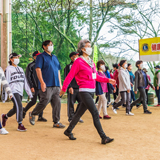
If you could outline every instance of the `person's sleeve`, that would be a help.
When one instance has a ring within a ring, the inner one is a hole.
[[[138,72],[135,72],[135,80],[134,91],[137,91],[138,87]]]
[[[63,83],[62,91],[66,92],[68,86],[71,82],[72,80],[79,71],[79,64],[77,63],[73,63],[73,64],[70,71],[65,79]]]
[[[28,82],[28,85],[31,87],[29,88],[33,88],[33,83],[31,79],[32,71],[31,66],[29,64],[26,69],[26,78]]]
[[[43,60],[44,62],[42,55],[38,55],[36,59],[36,61],[35,68],[39,68],[42,69],[43,65]]]
[[[66,78],[69,72],[69,65],[67,65],[64,70],[64,78]],[[71,82],[68,87],[69,88],[73,87],[71,85]]]
[[[58,58],[56,56],[58,63],[58,70],[61,70],[61,68]]]
[[[157,75],[158,81],[158,86],[160,86],[160,71]]]

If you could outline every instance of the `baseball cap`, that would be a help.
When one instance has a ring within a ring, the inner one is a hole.
[[[160,65],[155,66],[157,67],[153,67],[156,68],[160,69]]]
[[[39,56],[37,55],[42,54],[38,51],[36,51],[32,54],[33,58],[35,56]]]
[[[70,58],[74,55],[79,55],[79,53],[75,52],[71,52],[69,56]]]
[[[12,53],[9,55],[9,59],[13,58],[14,57],[18,57],[16,56],[21,57],[23,56],[16,54],[18,53]]]

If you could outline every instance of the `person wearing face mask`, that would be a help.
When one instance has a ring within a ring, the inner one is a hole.
[[[74,77],[75,77],[76,81],[79,86],[79,92],[81,100],[82,101],[80,105],[78,110],[74,116],[69,126],[65,131],[64,134],[69,137],[70,140],[75,140],[77,139],[73,136],[72,131],[79,120],[85,112],[87,109],[92,115],[94,125],[98,132],[102,140],[101,143],[104,144],[112,142],[114,139],[107,137],[102,128],[99,118],[99,114],[97,109],[94,103],[93,99],[95,91],[96,81],[100,82],[104,82],[108,83],[115,84],[115,80],[106,78],[107,77],[102,77],[97,73],[95,64],[94,63],[89,56],[92,54],[92,50],[90,41],[88,40],[81,40],[78,44],[78,50],[77,50],[80,56],[72,66],[72,67],[69,73],[65,79],[63,83],[63,85],[62,89],[60,93],[60,96],[64,95],[68,87],[68,86]]]
[[[52,54],[54,48],[53,43],[51,40],[47,40],[42,43],[42,47],[44,51],[44,52],[37,56],[35,66],[38,79],[38,87],[39,91],[40,99],[39,103],[38,103],[32,112],[29,112],[29,121],[31,125],[34,125],[35,123],[35,116],[40,114],[46,107],[49,104],[47,103],[51,103],[52,109],[53,127],[56,128],[63,128],[66,126],[59,122],[60,120],[61,100],[59,94],[61,86],[61,77],[60,73],[61,67],[57,57],[56,56]]]
[[[158,99],[158,104],[155,106],[159,107],[160,105],[160,87],[159,89],[160,83],[160,67],[158,64],[155,68],[154,82],[155,89],[156,95]]]
[[[118,76],[119,80],[119,90],[121,98],[121,101],[120,101],[114,105],[113,104],[113,109],[115,109],[120,106],[124,104],[126,104],[126,115],[133,116],[134,114],[130,112],[130,92],[131,88],[130,81],[130,76],[128,70],[126,69],[127,67],[127,61],[125,60],[121,60],[119,64],[120,68],[119,66],[119,71],[117,72],[119,72]]]
[[[135,81],[134,90],[136,95],[137,93],[137,89],[139,90],[140,96],[140,97],[131,104],[131,111],[133,107],[134,106],[141,102],[142,101],[144,112],[145,114],[149,114],[153,113],[151,112],[147,109],[147,100],[145,88],[149,85],[154,89],[155,89],[154,87],[148,79],[147,75],[146,74],[142,69],[143,69],[143,61],[140,60],[136,62],[136,66],[138,69],[135,73]]]
[[[77,111],[80,105],[81,101],[79,93],[79,87],[74,77],[73,79],[69,85],[67,91],[67,104],[68,110],[67,108],[68,112],[68,121],[71,122],[73,118],[73,117]],[[66,66],[64,70],[64,77],[66,78],[71,69],[72,66],[74,62],[78,57],[79,54],[76,52],[71,52],[69,56],[71,60],[71,63]],[[77,108],[75,112],[74,111],[74,105],[77,100],[78,103]],[[81,123],[83,123],[83,120],[81,119],[78,121]]]
[[[96,82],[96,94],[99,98],[98,106],[97,106],[99,114],[99,118],[102,119],[101,115],[100,117],[101,108],[103,108],[103,119],[110,119],[112,118],[108,115],[107,110],[107,100],[105,94],[109,92],[108,91],[107,83],[103,82]],[[97,71],[98,75],[99,75],[105,78],[106,76],[104,72],[105,72],[105,64],[103,60],[99,60],[97,63],[98,73]]]
[[[22,68],[18,66],[19,62],[20,62],[19,57],[21,57],[22,56],[15,53],[11,53],[9,56],[9,62],[10,66],[7,67],[5,71],[5,75],[10,87],[13,94],[13,96],[12,100],[14,105],[12,109],[6,114],[2,114],[2,125],[3,127],[6,126],[6,122],[8,118],[12,116],[16,113],[16,117],[18,124],[18,131],[24,131],[28,130],[23,126],[22,122],[23,120],[23,109],[22,102],[23,92],[24,88],[30,98],[34,97],[33,96],[25,76],[24,72]],[[3,97],[3,101],[6,101],[7,99],[7,94],[5,91],[5,96]]]

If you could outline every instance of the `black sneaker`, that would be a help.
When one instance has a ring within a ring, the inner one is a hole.
[[[145,113],[143,114],[151,114],[153,113],[148,110],[147,110],[143,112]]]
[[[66,130],[65,130],[64,134],[69,137],[70,140],[76,140],[76,138],[72,135],[74,134],[70,133]]]
[[[114,139],[107,137],[104,139],[102,139],[101,143],[104,144],[112,142]]]
[[[25,118],[26,114],[25,110],[24,112],[23,110],[23,120]]]
[[[37,121],[46,122],[48,122],[46,121],[48,120],[43,117],[39,117]]]

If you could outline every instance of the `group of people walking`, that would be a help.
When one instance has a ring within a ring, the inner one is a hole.
[[[0,134],[8,134],[4,127],[6,126],[7,119],[16,113],[16,117],[18,124],[18,131],[25,131],[27,130],[22,123],[28,110],[36,104],[35,108],[29,114],[29,121],[31,125],[35,125],[35,116],[38,115],[38,121],[48,122],[43,116],[43,111],[50,102],[52,109],[53,128],[65,128],[65,126],[60,122],[61,98],[67,90],[67,106],[69,126],[63,133],[71,140],[77,139],[73,135],[72,131],[78,122],[82,123],[84,122],[81,118],[87,109],[92,115],[94,125],[101,139],[101,144],[111,143],[114,139],[107,136],[104,132],[99,119],[111,119],[107,112],[107,106],[111,105],[110,94],[114,95],[113,111],[116,115],[118,107],[122,105],[126,108],[126,115],[130,115],[133,116],[132,109],[135,105],[139,106],[139,102],[143,104],[144,112],[146,114],[152,114],[147,108],[147,94],[146,88],[150,85],[154,90],[156,85],[156,92],[158,99],[158,105],[160,105],[160,94],[159,90],[160,80],[160,67],[156,66],[156,72],[154,80],[154,87],[150,82],[146,73],[143,69],[143,62],[139,60],[136,63],[137,70],[134,77],[131,64],[127,64],[127,60],[121,60],[119,64],[113,64],[114,74],[111,73],[103,60],[97,61],[97,71],[96,66],[89,56],[92,54],[91,44],[89,40],[81,40],[78,44],[77,52],[70,53],[69,58],[71,59],[71,63],[66,66],[64,70],[64,75],[65,79],[62,86],[60,73],[61,67],[59,62],[56,56],[52,54],[54,47],[53,42],[49,40],[42,42],[43,54],[36,51],[33,54],[34,61],[29,64],[26,69],[26,75],[22,68],[18,66],[21,56],[16,53],[11,53],[9,56],[9,65],[4,72],[0,67],[0,85],[3,84],[2,100],[6,101],[8,97],[13,101],[13,108],[7,113],[1,115]],[[31,100],[23,109],[22,102],[23,92],[24,88]],[[94,99],[95,92],[97,96],[98,105],[97,108]],[[140,96],[136,101],[135,96],[135,95],[139,89]],[[78,104],[75,112],[74,105],[77,100]],[[100,114],[103,108],[103,118]],[[39,97],[39,101],[36,105],[37,99]],[[133,99],[134,103],[130,103]],[[133,84],[134,86],[134,92],[133,89]]]

